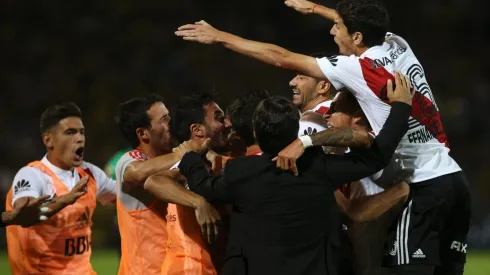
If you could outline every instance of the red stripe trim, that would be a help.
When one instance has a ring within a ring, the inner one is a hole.
[[[416,91],[413,99],[411,116],[420,123],[426,127],[426,128],[439,142],[444,143],[448,148],[448,140],[443,128],[439,112],[432,102],[418,91]],[[374,68],[372,64],[372,60],[368,58],[359,59],[364,79],[369,87],[375,95],[385,103],[390,104],[387,97],[386,84],[389,78],[394,82],[394,76],[383,67]]]

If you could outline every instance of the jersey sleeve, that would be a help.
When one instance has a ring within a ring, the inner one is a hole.
[[[90,163],[85,163],[93,175],[97,185],[97,194],[96,192],[97,200],[102,204],[108,204],[115,201],[116,197],[116,181],[106,175],[104,171],[100,168]]]
[[[136,152],[132,151],[131,152],[125,153],[118,161],[115,167],[115,171],[117,180],[122,184],[124,184],[124,173],[130,163],[137,161],[144,161],[144,159],[142,155]],[[140,183],[144,185],[144,182]]]
[[[18,198],[29,197],[37,198],[43,195],[45,196],[43,187],[45,179],[43,177],[36,169],[31,167],[25,166],[18,171],[14,178],[12,186],[12,207]],[[47,194],[52,196],[55,193],[50,193],[52,194]]]
[[[363,75],[361,66],[358,57],[352,55],[350,56],[334,56],[321,58],[317,58],[318,65],[323,73],[336,89],[339,90],[343,88],[348,88],[351,92],[356,93],[357,89],[355,88],[365,83]]]

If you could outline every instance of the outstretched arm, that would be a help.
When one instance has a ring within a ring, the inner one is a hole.
[[[348,148],[346,147],[355,148],[369,148],[373,142],[373,138],[365,131],[358,131],[348,127],[343,128],[330,128],[316,133],[310,136],[303,136],[297,139],[280,152],[277,157],[272,160],[277,161],[277,167],[286,170],[290,169],[297,175],[298,173],[295,161],[303,154],[307,144],[309,146],[327,146]]]
[[[166,171],[150,176],[145,183],[144,188],[155,196],[158,200],[193,208],[195,211],[196,218],[201,228],[202,233],[207,237],[209,243],[212,243],[212,235],[217,236],[218,234],[218,225],[220,218],[219,212],[202,197],[188,190],[179,184],[178,181],[185,180],[176,168],[170,171]]]
[[[336,19],[337,15],[336,11],[335,10],[309,1],[303,0],[287,0],[286,2],[285,0],[285,5],[289,7],[294,9],[299,12],[306,15],[311,14],[316,14],[330,21],[334,21]]]
[[[2,212],[1,214],[0,227],[12,225],[19,225],[23,227],[27,227],[34,224],[38,223],[40,220],[44,220],[42,213],[50,210],[45,208],[47,210],[41,211],[41,205],[47,201],[51,197],[47,195],[38,198],[26,197],[20,204],[16,204],[17,208],[15,208],[11,211]]]
[[[179,27],[175,34],[181,37],[185,40],[198,42],[204,44],[221,44],[225,47],[243,55],[248,56],[274,66],[296,71],[314,78],[321,79],[326,79],[315,58],[308,56],[292,52],[278,46],[271,44],[248,40],[232,34],[221,31],[213,27],[204,21],[201,21],[194,24],[189,24]]]

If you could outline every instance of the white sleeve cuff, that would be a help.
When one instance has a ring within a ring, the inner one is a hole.
[[[307,135],[303,136],[299,137],[299,138],[302,143],[304,147],[304,148],[308,148],[313,146],[312,140],[310,136]]]

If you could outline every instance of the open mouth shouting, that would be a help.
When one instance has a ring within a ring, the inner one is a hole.
[[[75,154],[75,160],[77,161],[81,161],[83,160],[84,148],[85,147],[80,147],[76,149]]]

